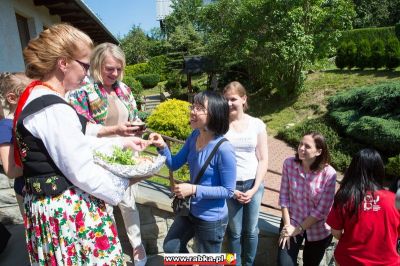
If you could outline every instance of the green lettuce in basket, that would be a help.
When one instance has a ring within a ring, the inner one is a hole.
[[[97,151],[96,150],[95,155],[104,161],[110,163],[117,163],[123,165],[135,165],[138,161],[134,158],[133,151],[129,149],[125,149],[125,150],[119,147],[114,146],[112,155],[110,156],[104,154]]]

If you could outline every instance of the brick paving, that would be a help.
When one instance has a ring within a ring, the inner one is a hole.
[[[265,190],[264,195],[262,202],[263,204],[267,204],[274,207],[279,208],[278,204],[279,192],[281,181],[281,177],[283,162],[286,158],[295,155],[295,150],[289,146],[284,142],[269,135],[268,140],[268,148],[269,152],[268,157],[268,171],[266,176],[264,179],[264,185],[267,189]],[[281,211],[266,207],[262,207],[261,210],[264,212],[278,216],[281,216]]]

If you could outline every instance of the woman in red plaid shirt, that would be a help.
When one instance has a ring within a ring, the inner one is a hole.
[[[324,256],[325,250],[332,241],[332,237],[329,226],[325,223],[329,212],[333,203],[335,191],[336,172],[333,167],[328,164],[330,158],[328,148],[324,137],[320,133],[312,132],[304,135],[299,144],[295,157],[288,158],[284,161],[280,193],[279,202],[282,209],[282,219],[280,228],[280,232],[278,256],[278,264],[286,266],[297,265],[297,258],[301,244],[305,238],[303,254],[303,265],[308,266],[314,265],[318,266]]]

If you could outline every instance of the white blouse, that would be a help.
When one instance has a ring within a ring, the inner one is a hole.
[[[88,193],[113,205],[117,205],[122,199],[125,191],[129,184],[128,180],[114,175],[101,167],[95,164],[93,160],[93,150],[105,152],[113,146],[122,146],[122,138],[97,138],[93,136],[85,136],[82,132],[82,127],[78,117],[74,109],[65,104],[54,104],[43,109],[25,118],[23,122],[24,126],[33,136],[42,140],[49,154],[57,166],[66,177],[76,186]],[[41,96],[51,94],[62,97],[47,89],[34,89],[28,99],[24,107],[33,100]]]

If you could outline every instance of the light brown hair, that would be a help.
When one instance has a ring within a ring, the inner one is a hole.
[[[232,90],[236,93],[241,97],[242,97],[246,96],[247,98],[246,102],[243,105],[243,109],[244,111],[248,110],[249,106],[248,105],[248,99],[247,92],[245,88],[241,83],[237,81],[234,81],[229,83],[224,87],[223,91],[223,95],[224,94]]]
[[[37,38],[30,40],[23,52],[26,65],[26,75],[31,78],[41,79],[48,73],[55,69],[58,58],[64,58],[72,60],[79,55],[79,51],[85,46],[92,48],[94,44],[88,35],[72,26],[67,24],[56,24],[41,32]]]
[[[90,61],[90,73],[94,81],[97,82],[103,83],[102,74],[101,76],[101,71],[105,58],[110,55],[120,62],[122,66],[122,71],[118,79],[120,82],[123,78],[126,62],[125,55],[121,48],[114,44],[110,43],[102,43],[95,47],[92,53]]]
[[[19,96],[26,87],[31,81],[23,72],[4,72],[0,73],[0,97],[4,99],[5,99],[7,94],[11,92],[18,96]]]

